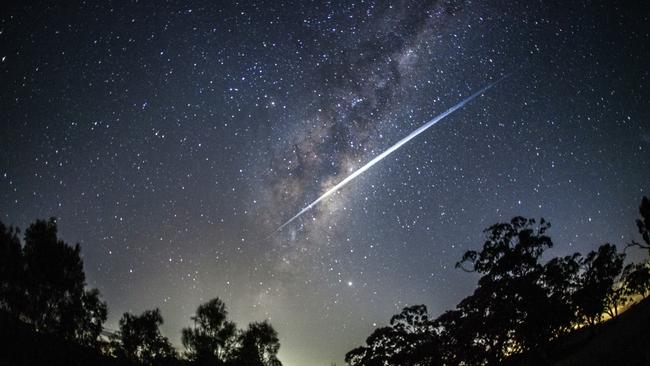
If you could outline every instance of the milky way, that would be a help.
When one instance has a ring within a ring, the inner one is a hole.
[[[0,27],[0,221],[25,228],[33,219],[57,216],[62,239],[80,243],[89,285],[99,288],[110,309],[107,327],[114,330],[122,313],[159,307],[165,320],[162,330],[180,349],[180,333],[199,304],[217,296],[223,299],[237,325],[268,318],[281,335],[280,359],[286,366],[343,364],[343,356],[407,304],[425,304],[435,317],[472,292],[476,277],[453,268],[465,250],[482,245],[482,229],[516,215],[544,217],[554,225],[549,232],[555,243],[550,256],[590,250],[605,242],[623,245],[634,237],[636,209],[650,182],[649,10],[647,2],[619,5],[608,2],[331,1],[228,1],[2,2]],[[307,205],[436,115],[512,70],[519,70],[501,84],[389,156],[269,238],[263,239]]]
[[[281,231],[285,226],[289,224],[312,208],[321,201],[345,186],[349,182],[366,171],[374,165],[382,160],[405,144],[449,115],[462,107],[469,102],[495,85],[495,82],[481,89],[432,119],[402,139],[358,169],[353,172],[334,186],[328,190],[275,230],[275,232]]]

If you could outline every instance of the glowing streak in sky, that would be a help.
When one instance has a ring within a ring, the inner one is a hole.
[[[366,171],[374,165],[429,128],[455,111],[463,107],[469,102],[485,92],[494,86],[505,78],[504,77],[484,87],[432,119],[408,135],[355,171],[333,187],[328,190],[323,194],[275,230],[274,233],[282,230],[283,228],[308,211],[321,201],[340,189],[348,183]]]

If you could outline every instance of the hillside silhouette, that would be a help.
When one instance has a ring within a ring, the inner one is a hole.
[[[534,354],[525,354],[514,357],[503,363],[507,366],[534,365],[571,366],[576,365],[618,365],[641,366],[650,364],[650,348],[647,343],[650,338],[650,297],[635,304],[618,316],[599,324],[578,329],[551,343],[548,359],[543,362],[536,358]]]

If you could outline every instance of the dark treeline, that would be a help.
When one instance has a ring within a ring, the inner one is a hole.
[[[583,255],[579,253],[542,262],[542,254],[554,245],[547,233],[551,225],[544,220],[537,221],[517,216],[508,223],[496,224],[485,230],[486,240],[480,251],[468,250],[456,265],[460,269],[481,274],[473,294],[460,301],[454,310],[447,311],[435,319],[430,319],[425,305],[408,306],[390,319],[390,325],[376,329],[366,340],[366,344],[347,353],[346,360],[351,366],[407,366],[446,365],[549,364],[551,346],[576,329],[587,325],[592,329],[605,318],[618,316],[619,309],[636,300],[647,297],[650,292],[650,262],[624,264],[625,254],[611,244],[603,244],[596,250]],[[641,217],[636,223],[643,242],[634,241],[625,246],[650,250],[650,201],[644,196],[639,210]],[[524,362],[512,362],[519,357]]]
[[[52,365],[62,364],[71,365],[94,364],[117,365],[171,365],[282,366],[276,355],[280,346],[277,331],[267,322],[253,322],[240,331],[233,322],[227,320],[227,311],[224,303],[217,298],[199,306],[191,320],[194,326],[182,329],[182,342],[186,350],[179,355],[170,342],[159,330],[163,318],[159,309],[148,310],[139,315],[124,313],[119,322],[119,330],[111,335],[103,332],[103,323],[107,320],[108,308],[97,289],[87,289],[79,245],[72,246],[58,238],[56,220],[36,220],[25,231],[22,244],[19,229],[6,226],[0,221],[0,341],[0,364],[32,364],[39,361]]]
[[[593,328],[607,317],[617,317],[621,308],[650,294],[650,262],[624,264],[625,254],[611,244],[605,244],[584,255],[578,253],[542,261],[544,251],[554,245],[548,234],[550,223],[516,216],[509,222],[494,225],[485,230],[486,240],[480,251],[467,251],[456,265],[460,269],[481,275],[474,293],[464,299],[453,309],[431,320],[425,305],[410,306],[391,318],[389,326],[376,329],[368,338],[365,345],[348,352],[345,360],[353,366],[493,365],[513,362],[519,356],[528,355],[524,364],[547,364],[553,343],[580,327]],[[160,330],[163,318],[158,308],[138,314],[123,313],[116,333],[104,333],[103,323],[107,320],[108,308],[98,290],[87,288],[79,244],[72,246],[59,239],[55,219],[35,221],[27,228],[21,242],[19,229],[0,224],[0,363],[19,365],[44,363],[54,365],[167,365],[282,366],[276,355],[280,346],[277,333],[268,322],[254,322],[242,330],[229,320],[225,304],[218,297],[200,305],[191,319],[192,326],[182,329],[183,352],[177,352]],[[642,239],[626,245],[650,251],[650,201],[644,196],[637,225]]]

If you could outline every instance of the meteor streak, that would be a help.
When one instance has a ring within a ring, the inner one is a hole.
[[[333,187],[328,190],[323,194],[275,230],[274,233],[281,231],[286,226],[308,211],[321,201],[342,188],[348,183],[366,171],[374,165],[429,128],[455,111],[463,107],[468,103],[500,82],[507,76],[505,76],[500,79],[484,87],[432,119],[402,139],[358,169]]]

